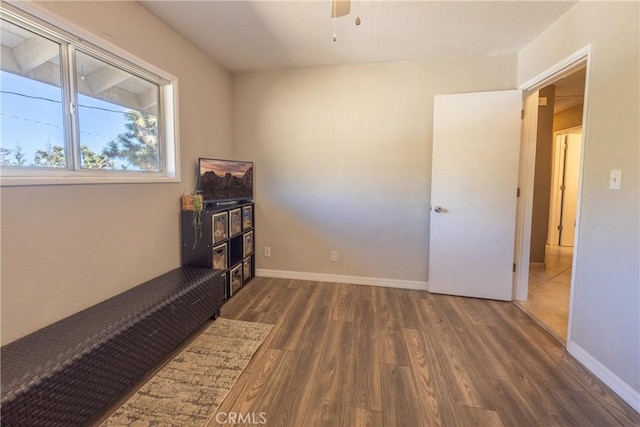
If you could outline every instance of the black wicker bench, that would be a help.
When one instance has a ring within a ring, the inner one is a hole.
[[[218,315],[224,299],[224,281],[219,271],[183,266],[26,336],[1,348],[1,421],[3,426],[61,426],[86,425],[140,380],[207,320]]]

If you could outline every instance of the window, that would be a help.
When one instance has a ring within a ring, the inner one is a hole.
[[[158,101],[159,86],[82,52],[76,52],[76,59],[78,140],[81,151],[80,167],[115,170],[150,171],[160,171],[161,167],[158,140]]]
[[[0,25],[2,46],[0,92],[0,165],[3,185],[31,183],[126,182],[177,180],[176,149],[173,110],[175,79],[158,70],[148,71],[149,65],[142,66],[140,60],[125,59],[86,41],[87,36],[78,37],[13,8],[3,5]]]
[[[3,166],[10,165],[20,167],[67,167],[63,103],[64,97],[61,82],[60,65],[61,61],[61,45],[10,23],[2,21],[0,40],[2,44],[1,71],[0,89],[1,123],[0,161]]]

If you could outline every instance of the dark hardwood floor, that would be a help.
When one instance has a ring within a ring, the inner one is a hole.
[[[274,324],[273,329],[217,412],[251,414],[245,425],[265,421],[267,426],[575,426],[640,426],[640,416],[570,356],[558,342],[512,303],[438,295],[420,291],[278,279],[256,278],[223,307],[221,317]],[[224,417],[214,417],[209,426],[217,425]]]

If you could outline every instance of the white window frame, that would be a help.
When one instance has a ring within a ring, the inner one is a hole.
[[[69,44],[71,50],[76,49],[105,60],[114,65],[157,84],[160,90],[158,103],[159,107],[158,118],[159,149],[161,164],[161,172],[152,172],[81,169],[75,161],[75,168],[0,167],[0,186],[130,183],[181,182],[180,167],[178,115],[178,78],[106,41],[70,22],[31,2],[4,2],[0,4],[0,13],[2,17],[26,28],[36,28],[41,33]],[[71,117],[65,109],[65,120],[70,121]],[[73,154],[68,152],[67,161],[71,163]],[[70,85],[69,80],[62,85]],[[78,117],[73,117],[75,123]]]

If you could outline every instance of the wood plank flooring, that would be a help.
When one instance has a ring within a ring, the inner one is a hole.
[[[273,330],[218,410],[222,417],[214,417],[209,426],[219,425],[216,420],[226,420],[225,413],[238,413],[246,418],[235,418],[233,425],[253,425],[264,418],[267,426],[567,426],[640,426],[640,416],[569,355],[558,342],[512,303],[438,295],[427,292],[345,284],[335,284],[257,277],[223,307],[221,317],[274,324]]]

